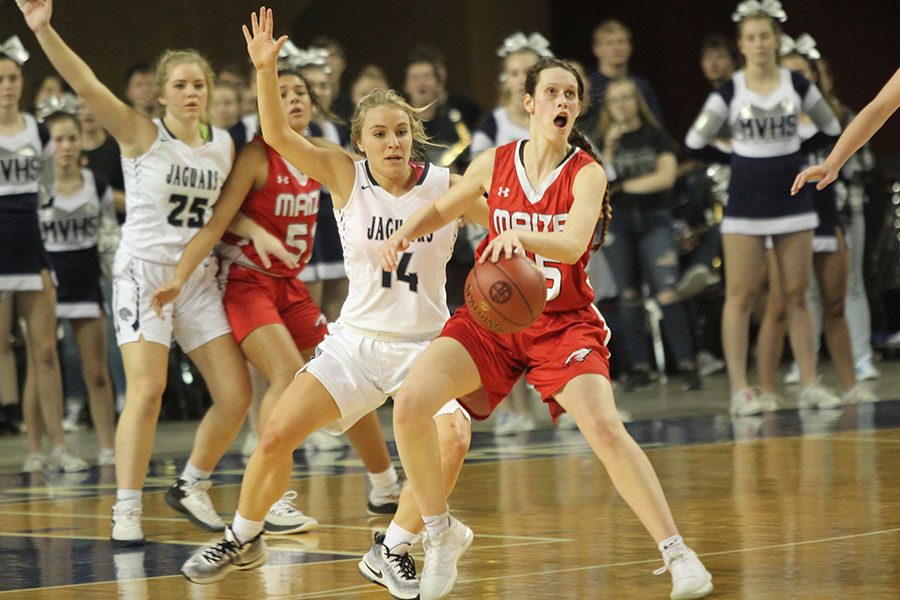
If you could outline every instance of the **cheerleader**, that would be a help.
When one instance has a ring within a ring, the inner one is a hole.
[[[29,434],[30,452],[25,458],[23,469],[27,472],[39,471],[46,467],[72,472],[88,469],[87,463],[66,448],[62,425],[62,385],[56,335],[57,328],[55,278],[42,242],[38,217],[39,192],[49,178],[52,149],[46,128],[38,124],[32,115],[21,112],[19,108],[23,87],[22,66],[29,55],[17,37],[12,37],[0,46],[0,149],[2,153],[0,176],[0,301],[4,306],[1,314],[11,314],[13,301],[26,326],[25,333],[35,370],[38,404],[22,407]],[[40,431],[44,428],[51,441],[52,449],[48,458],[42,451]],[[8,334],[13,319],[7,317],[2,319],[6,325],[0,329]]]

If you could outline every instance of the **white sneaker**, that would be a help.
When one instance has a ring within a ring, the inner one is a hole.
[[[670,596],[671,600],[688,600],[702,598],[711,593],[714,588],[711,575],[706,569],[695,552],[684,546],[682,551],[663,557],[666,565],[654,571],[654,575],[659,575],[669,570],[672,580],[672,590]]]
[[[49,469],[62,471],[69,473],[89,470],[88,463],[63,446],[58,446],[51,451],[47,465]]]
[[[115,452],[113,448],[102,448],[98,454],[97,462],[99,466],[110,466],[115,465]]]
[[[223,539],[217,543],[203,548],[194,553],[182,566],[181,572],[190,581],[194,583],[205,584],[213,583],[222,579],[232,570],[247,570],[257,568],[267,561],[268,553],[261,534],[242,544],[238,541],[231,528],[227,528]]]
[[[178,478],[166,493],[165,500],[168,505],[187,516],[190,521],[203,528],[212,531],[221,531],[225,530],[225,524],[215,509],[209,496],[208,491],[212,484],[212,480],[202,480],[190,485],[185,480]]]
[[[272,535],[285,535],[310,531],[318,527],[318,521],[314,518],[303,513],[294,506],[294,501],[298,495],[296,491],[288,491],[274,504],[270,508],[264,520],[264,533]]]
[[[40,453],[29,453],[24,460],[22,470],[26,473],[42,472],[46,465],[46,456]]]
[[[706,377],[721,371],[725,369],[725,364],[723,360],[719,359],[709,352],[704,350],[697,353],[696,361],[699,374],[703,377]]]
[[[880,378],[880,373],[876,367],[869,361],[865,361],[855,367],[856,380],[859,382],[874,380]]]
[[[383,544],[385,535],[378,531],[374,537],[373,546],[358,564],[358,571],[368,581],[387,588],[394,598],[411,600],[419,598],[419,582],[416,576],[416,570],[415,563],[408,552],[394,554]]]
[[[731,397],[731,401],[730,410],[731,414],[738,416],[747,416],[756,414],[760,414],[766,410],[761,401],[759,390],[752,388],[748,388],[734,393]]]
[[[843,404],[841,398],[831,392],[827,388],[817,383],[803,388],[799,395],[799,404],[801,408],[812,408],[827,409],[839,407]]]
[[[450,516],[451,523],[449,529],[438,533],[424,532],[423,543],[425,554],[425,562],[420,581],[420,600],[435,600],[445,597],[452,591],[458,575],[457,562],[472,543],[474,536],[472,530],[456,519]]]
[[[868,403],[877,402],[878,400],[877,396],[868,387],[858,384],[854,387],[843,394],[843,399],[845,403],[850,404]]]
[[[144,544],[145,540],[141,525],[142,505],[138,500],[116,501],[112,509],[112,523],[111,540],[114,546],[132,546]]]
[[[769,393],[760,391],[758,398],[761,407],[764,412],[778,411],[778,396],[773,393]]]
[[[790,368],[784,377],[784,383],[788,385],[795,385],[800,384],[801,378],[799,368],[796,363],[792,363]]]
[[[342,450],[345,447],[343,441],[337,436],[331,435],[321,430],[316,430],[303,442],[304,449],[314,452],[333,452]]]
[[[250,430],[245,435],[241,450],[242,457],[249,458],[254,451],[258,443],[258,434],[254,431]]]

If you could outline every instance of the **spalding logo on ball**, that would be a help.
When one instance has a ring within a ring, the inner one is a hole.
[[[516,253],[512,258],[508,259],[503,256],[496,262],[477,263],[468,276],[464,290],[466,305],[476,321],[487,330],[496,333],[512,333],[523,330],[535,321],[543,311],[546,301],[547,290],[545,278],[536,265],[527,258]]]

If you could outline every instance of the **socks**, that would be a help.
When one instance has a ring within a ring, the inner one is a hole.
[[[427,532],[432,533],[439,533],[447,530],[450,526],[450,520],[449,509],[442,514],[434,516],[422,516]]]
[[[236,512],[231,527],[232,532],[240,544],[244,544],[258,536],[263,530],[263,521],[251,521],[246,519]]]
[[[409,552],[417,535],[399,526],[392,520],[386,532],[383,543],[391,553],[401,555]]]
[[[368,473],[368,478],[375,493],[380,496],[390,496],[395,492],[398,481],[398,476],[393,464],[388,469],[381,473]]]
[[[183,480],[191,486],[199,481],[209,479],[211,475],[211,472],[202,471],[198,468],[188,461],[180,477]]]
[[[142,502],[142,490],[122,489],[117,489],[116,498],[116,502],[122,502],[132,500],[134,500],[140,503]]]
[[[680,535],[676,535],[663,540],[659,545],[659,549],[664,558],[680,552],[688,549],[687,548],[683,541],[682,537]]]

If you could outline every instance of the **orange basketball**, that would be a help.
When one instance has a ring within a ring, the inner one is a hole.
[[[503,256],[495,263],[488,261],[482,264],[477,263],[470,272],[465,283],[464,294],[466,303],[470,312],[478,323],[487,330],[496,333],[512,333],[522,330],[534,322],[543,311],[546,301],[547,289],[544,276],[533,262],[520,254],[515,254],[510,260]]]

